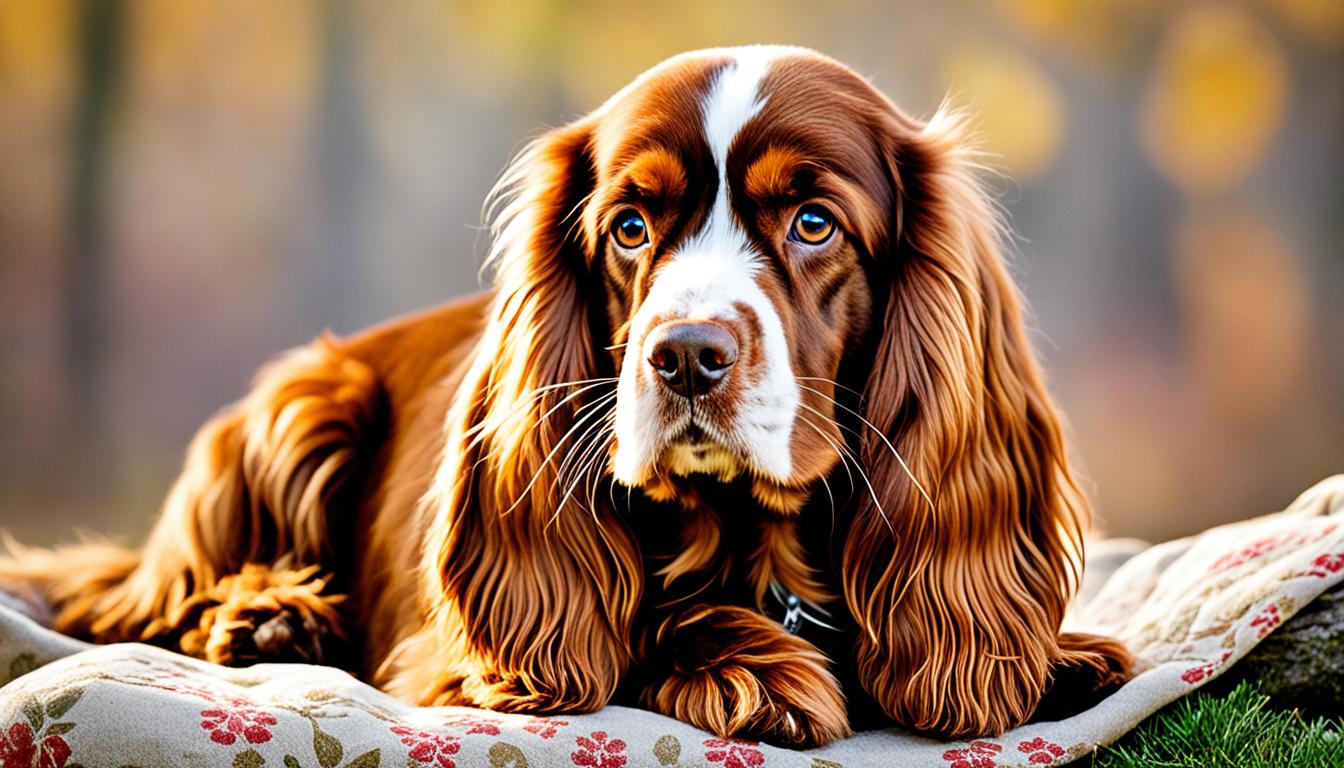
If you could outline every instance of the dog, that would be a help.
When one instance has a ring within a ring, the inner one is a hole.
[[[16,547],[0,564],[0,583],[52,610],[59,631],[100,642],[144,641],[224,664],[301,660],[342,665],[407,701],[534,713],[591,712],[613,701],[645,707],[719,734],[808,748],[884,723],[950,739],[994,735],[1048,713],[1082,708],[1128,679],[1133,659],[1117,640],[1059,631],[1078,578],[1088,507],[1067,461],[1062,427],[1022,323],[1022,301],[1003,264],[1004,232],[958,115],[944,108],[927,121],[914,120],[846,66],[805,48],[747,47],[683,53],[644,73],[592,113],[535,139],[507,168],[488,204],[492,290],[346,338],[325,336],[265,366],[247,395],[201,428],[148,542],[138,551],[95,542],[53,550]]]

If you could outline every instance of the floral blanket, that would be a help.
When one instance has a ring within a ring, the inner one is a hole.
[[[584,716],[532,717],[463,709],[408,707],[334,669],[301,665],[260,665],[245,669],[222,668],[143,645],[89,646],[46,630],[20,613],[0,607],[0,768],[140,767],[413,768],[581,766],[587,768],[674,766],[718,768],[829,768],[889,765],[970,768],[1053,765],[1067,762],[1119,737],[1156,710],[1218,676],[1294,612],[1344,578],[1344,474],[1315,485],[1283,512],[1212,529],[1199,535],[1147,548],[1106,574],[1095,573],[1104,559],[1089,561],[1089,587],[1068,620],[1069,628],[1118,635],[1141,657],[1144,672],[1096,707],[1064,721],[1032,723],[995,738],[945,744],[892,729],[867,732],[817,750],[794,752],[748,741],[721,739],[657,714],[615,706]]]

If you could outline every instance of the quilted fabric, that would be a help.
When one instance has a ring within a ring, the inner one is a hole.
[[[1344,578],[1344,475],[1315,485],[1282,513],[1215,528],[1198,535],[1148,548],[1124,562],[1070,614],[1068,628],[1120,636],[1142,659],[1143,673],[1093,709],[1062,721],[1031,724],[994,738],[945,744],[892,729],[867,732],[817,750],[797,752],[746,741],[719,739],[667,717],[617,706],[584,716],[532,717],[455,708],[415,708],[404,705],[334,669],[300,665],[263,665],[229,670],[136,643],[95,648],[51,632],[16,611],[0,605],[0,680],[10,681],[0,688],[0,767],[138,766],[144,768],[207,766],[310,768],[453,768],[457,766],[579,766],[589,768],[636,766],[707,766],[711,768],[821,768],[900,765],[969,768],[1052,765],[1067,762],[1119,737],[1157,709],[1215,678],[1301,607]]]

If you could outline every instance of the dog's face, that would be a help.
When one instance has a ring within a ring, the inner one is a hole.
[[[613,353],[619,374],[612,467],[618,481],[656,488],[663,478],[703,473],[726,479],[749,472],[763,502],[787,506],[788,493],[823,476],[839,461],[845,440],[835,424],[835,381],[842,358],[865,335],[873,305],[865,259],[882,237],[894,194],[867,118],[881,109],[880,98],[848,69],[810,52],[775,47],[701,53],[672,60],[636,81],[600,109],[591,149],[597,183],[583,210],[584,235],[606,284]]]

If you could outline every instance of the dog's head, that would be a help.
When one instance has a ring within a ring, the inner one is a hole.
[[[843,65],[802,48],[752,47],[681,55],[644,74],[588,117],[541,140],[525,154],[504,185],[513,196],[497,251],[503,269],[521,218],[534,227],[539,202],[553,217],[556,262],[569,241],[572,266],[582,269],[584,304],[601,312],[600,321],[590,323],[594,352],[607,348],[618,383],[611,401],[610,469],[618,481],[666,496],[665,479],[701,473],[726,479],[749,473],[763,502],[788,510],[847,453],[837,378],[845,358],[873,348],[874,310],[885,303],[873,294],[895,266],[883,262],[896,234],[899,175],[895,162],[899,134],[916,130],[881,94]],[[550,179],[542,196],[536,198],[538,176]]]

